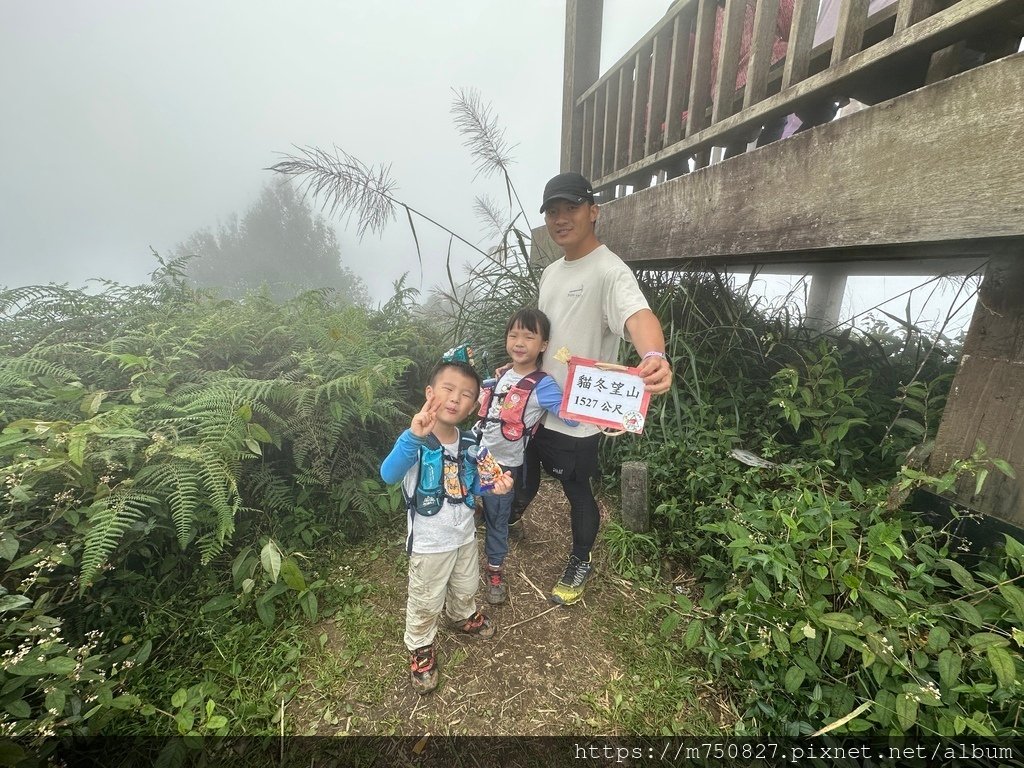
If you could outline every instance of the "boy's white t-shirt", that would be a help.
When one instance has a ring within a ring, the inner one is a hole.
[[[620,340],[628,337],[625,323],[634,313],[650,308],[631,269],[603,243],[584,257],[574,260],[559,259],[546,267],[540,278],[538,308],[550,318],[551,330],[548,348],[544,356],[543,369],[550,374],[564,391],[568,372],[567,364],[555,359],[562,347],[567,348],[570,355],[606,362],[617,362]],[[600,429],[593,424],[581,424],[573,428],[561,420],[552,418],[545,421],[545,428],[577,437],[595,435]]]

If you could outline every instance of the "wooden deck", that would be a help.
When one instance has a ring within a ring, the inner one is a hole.
[[[1024,118],[1020,94],[1024,94],[1024,54],[1016,54],[808,131],[617,199],[601,208],[600,233],[603,241],[630,263],[661,268],[682,266],[696,259],[713,268],[754,263],[817,263],[831,261],[895,261],[991,255],[1018,248],[1024,237],[1024,163],[1018,160],[1024,144]]]
[[[1024,53],[1017,53],[1024,30],[1024,0],[897,0],[869,15],[870,0],[841,0],[835,34],[814,46],[819,0],[678,0],[639,42],[599,78],[602,0],[567,0],[561,169],[579,171],[592,180],[602,206],[597,235],[629,263],[640,268],[726,268],[755,265],[816,273],[810,299],[830,303],[857,265],[871,264],[879,272],[935,273],[986,264],[982,291],[931,459],[932,472],[944,472],[956,459],[970,456],[978,440],[1016,469],[1018,480],[991,476],[981,497],[964,485],[956,501],[1024,527],[1024,128]],[[795,114],[807,129],[779,141],[772,131]],[[832,122],[835,106],[853,99],[870,106]],[[549,260],[558,255],[541,230],[534,241]]]
[[[844,0],[835,37],[811,50],[818,0],[793,0],[792,23],[784,44],[778,36],[779,0],[757,1],[751,40],[741,46],[742,12],[749,0],[679,0],[653,29],[601,77],[596,78],[601,32],[593,13],[602,3],[569,0],[567,11],[566,94],[563,104],[563,170],[578,170],[591,179],[604,202],[650,185],[653,178],[672,178],[708,164],[713,146],[738,150],[757,137],[761,127],[796,113],[814,124],[829,115],[828,104],[852,98],[872,105],[1015,52],[1024,27],[1022,0],[960,0],[935,13],[933,0],[901,0],[868,17],[868,0]],[[773,34],[785,57],[773,63],[769,52]],[[716,11],[720,14],[718,58],[714,62]],[[724,85],[731,81],[744,83],[737,91]],[[745,71],[738,72],[740,60],[748,61]]]

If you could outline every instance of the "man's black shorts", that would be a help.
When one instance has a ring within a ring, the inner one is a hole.
[[[584,437],[575,437],[541,427],[532,439],[536,448],[540,461],[547,472],[556,478],[568,480],[582,480],[594,477],[598,474],[599,448],[600,434]]]

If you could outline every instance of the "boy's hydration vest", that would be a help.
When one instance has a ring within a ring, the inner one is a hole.
[[[417,465],[417,480],[412,495],[406,494],[402,483],[410,521],[410,531],[407,541],[407,554],[411,555],[413,550],[413,537],[412,533],[417,515],[429,517],[438,514],[446,500],[456,503],[463,503],[471,509],[476,507],[472,489],[476,483],[477,468],[476,461],[477,438],[472,432],[459,430],[458,456],[454,457],[447,453],[436,436],[431,433],[426,438],[426,445],[419,447]]]
[[[456,503],[464,503],[472,509],[475,504],[472,489],[475,485],[477,469],[475,460],[476,438],[472,432],[459,430],[458,456],[452,457],[444,448],[436,436],[431,433],[426,438],[426,444],[419,448],[417,479],[413,495],[406,495],[406,501],[410,512],[429,517],[437,514],[446,500]]]
[[[528,400],[536,386],[547,374],[541,370],[536,370],[520,379],[503,395],[498,395],[501,401],[498,419],[488,417],[498,381],[483,387],[478,414],[480,419],[479,427],[481,434],[487,423],[497,420],[501,423],[501,435],[511,443],[532,435],[538,429],[539,421],[527,432],[523,417]]]

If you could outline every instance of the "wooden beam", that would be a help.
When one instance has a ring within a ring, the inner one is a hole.
[[[594,97],[593,118],[593,139],[592,144],[591,167],[589,172],[584,171],[584,175],[589,179],[601,177],[604,172],[604,129],[606,121],[606,107],[607,88],[601,88]]]
[[[852,258],[843,262],[847,277],[868,276],[959,276],[971,274],[982,274],[993,252],[999,252],[999,246],[991,241],[976,241],[977,247],[964,254],[965,248],[957,242],[944,247],[940,244],[927,244],[920,246],[897,246],[881,248],[873,251],[863,250],[858,253],[844,251],[842,256]],[[741,273],[756,267],[759,274],[799,276],[812,276],[816,267],[829,263],[830,253],[824,252],[822,262],[812,262],[804,260],[797,262],[758,262],[730,265],[727,271]],[[831,252],[831,259],[835,260],[835,253]],[[808,254],[799,254],[805,258]]]
[[[580,170],[582,161],[583,132],[582,111],[577,106],[577,98],[597,81],[599,72],[603,0],[567,0],[566,9],[561,149],[560,171]]]
[[[574,169],[592,179],[594,145],[593,144],[594,132],[594,108],[596,100],[596,95],[583,102],[581,119],[582,127],[582,143],[580,153],[580,160]]]
[[[1024,163],[1018,162],[1024,141],[1024,106],[1006,95],[1024,93],[1024,54],[1015,54],[795,136],[604,205],[599,228],[602,240],[631,263],[679,264],[702,258],[710,265],[758,257],[765,262],[780,254],[790,260],[821,260],[824,253],[839,258],[852,252],[878,259],[878,249],[934,243],[963,244],[974,240],[1024,238]]]
[[[987,269],[965,343],[962,356],[939,428],[930,462],[932,474],[945,473],[955,460],[970,457],[979,441],[986,446],[988,457],[1005,459],[1017,473],[1016,481],[995,470],[990,472],[980,495],[974,496],[975,478],[964,478],[955,495],[956,500],[975,510],[1001,518],[1024,528],[1024,357],[1024,249],[1023,245],[1015,255],[994,258]]]
[[[931,57],[924,84],[929,85],[957,74],[960,70],[960,61],[965,47],[965,43],[961,42],[935,52]]]
[[[766,254],[751,254],[744,258],[723,258],[710,261],[670,259],[653,264],[651,268],[689,270],[714,269],[727,274],[747,275],[754,269],[759,274],[811,278],[818,267],[828,266],[841,256],[844,270],[848,277],[869,276],[917,277],[981,275],[994,256],[1005,255],[1016,256],[1021,248],[1018,241],[1004,239],[981,239],[946,243],[927,243],[870,248]],[[542,267],[564,254],[548,234],[546,227],[540,226],[531,230],[530,263]]]

